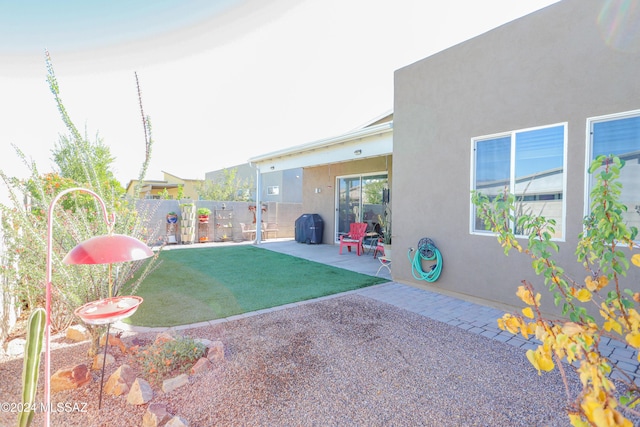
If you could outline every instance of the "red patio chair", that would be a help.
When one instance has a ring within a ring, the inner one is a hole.
[[[350,253],[351,251],[351,247],[355,247],[358,256],[360,256],[363,251],[364,253],[363,242],[367,227],[367,223],[350,223],[350,230],[348,234],[340,236],[340,248],[339,253],[342,254],[342,249],[345,245]]]

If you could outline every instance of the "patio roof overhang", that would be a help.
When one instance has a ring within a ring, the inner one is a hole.
[[[264,173],[285,170],[302,167],[307,167],[358,160],[367,158],[391,155],[393,151],[393,121],[363,128],[338,136],[324,139],[253,157],[248,160],[250,164],[255,165]]]

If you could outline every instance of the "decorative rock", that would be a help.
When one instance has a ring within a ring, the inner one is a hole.
[[[69,369],[63,369],[59,370],[52,375],[50,383],[52,393],[53,392],[78,388],[89,383],[92,379],[92,377],[89,370],[85,364],[81,364]]]
[[[21,338],[17,338],[8,342],[6,352],[9,355],[20,355],[24,353],[24,348],[26,341],[26,340]]]
[[[196,338],[193,340],[197,343],[199,343],[203,344],[206,348],[210,348],[213,343],[213,341],[205,338]]]
[[[132,385],[130,390],[127,396],[127,403],[134,405],[139,405],[144,404],[150,401],[153,397],[153,391],[149,383],[145,380],[140,378],[136,378]]]
[[[115,346],[119,347],[122,353],[126,353],[127,350],[125,345],[119,337],[110,334],[109,336],[108,343],[109,346]],[[105,345],[106,339],[105,335],[103,335],[100,339],[100,346],[104,346]]]
[[[109,378],[104,387],[105,393],[111,394],[117,396],[128,393],[135,379],[135,373],[129,365],[124,364],[119,367]]]
[[[169,420],[165,425],[165,427],[189,427],[189,422],[184,419],[178,416],[175,416]]]
[[[191,369],[190,371],[192,374],[196,374],[207,370],[211,368],[212,364],[210,360],[207,358],[203,357],[198,360]]]
[[[170,334],[171,333],[165,332],[164,332],[157,334],[154,344],[157,344],[175,340],[175,337]]]
[[[93,359],[92,370],[98,370],[102,369],[103,363],[104,361],[106,365],[114,364],[115,360],[114,356],[109,353],[106,354],[106,361],[104,353],[99,353],[101,354],[96,354]]]
[[[207,353],[207,357],[210,361],[214,363],[219,362],[224,360],[224,344],[220,341],[214,341],[209,348]]]
[[[91,336],[87,329],[82,325],[72,325],[67,328],[66,333],[66,338],[76,342],[80,342],[88,340],[92,337]]]
[[[172,416],[167,412],[165,404],[157,403],[150,403],[145,414],[144,414],[142,422],[142,427],[156,427],[163,426]]]
[[[184,385],[188,384],[188,374],[182,374],[177,376],[163,381],[162,389],[164,393],[168,393]]]

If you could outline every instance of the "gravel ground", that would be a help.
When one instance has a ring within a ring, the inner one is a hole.
[[[165,395],[156,389],[153,402],[165,403],[169,412],[186,418],[192,426],[567,426],[565,390],[559,374],[555,372],[539,376],[527,361],[523,350],[357,295],[349,295],[217,325],[185,331],[184,335],[224,341],[226,361],[210,370],[190,377],[190,384]],[[94,373],[94,381],[81,389],[54,393],[53,402],[87,403],[86,412],[53,413],[53,426],[139,426],[147,405],[136,407],[126,404],[124,397],[103,396],[102,409],[98,410],[99,373]],[[17,402],[19,398],[22,358],[0,362],[0,402]],[[60,338],[61,347],[52,352],[52,371],[78,363],[89,363],[86,356],[87,343],[68,347]],[[0,426],[15,425],[15,414],[0,413]],[[153,337],[139,334],[122,338],[130,346],[133,339],[144,340]],[[42,425],[42,414],[37,414],[33,425]],[[578,380],[570,374],[571,387],[577,387]],[[116,350],[117,363],[123,363],[124,357]],[[114,370],[110,365],[104,379]]]

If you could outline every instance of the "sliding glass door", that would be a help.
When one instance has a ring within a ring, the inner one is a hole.
[[[367,222],[369,225],[366,231],[375,231],[384,212],[384,207],[383,203],[388,195],[388,176],[386,172],[367,175],[360,175],[344,177],[338,177],[336,186],[337,194],[335,228],[336,232],[335,241],[339,241],[339,236],[348,233],[350,224],[354,222]]]

